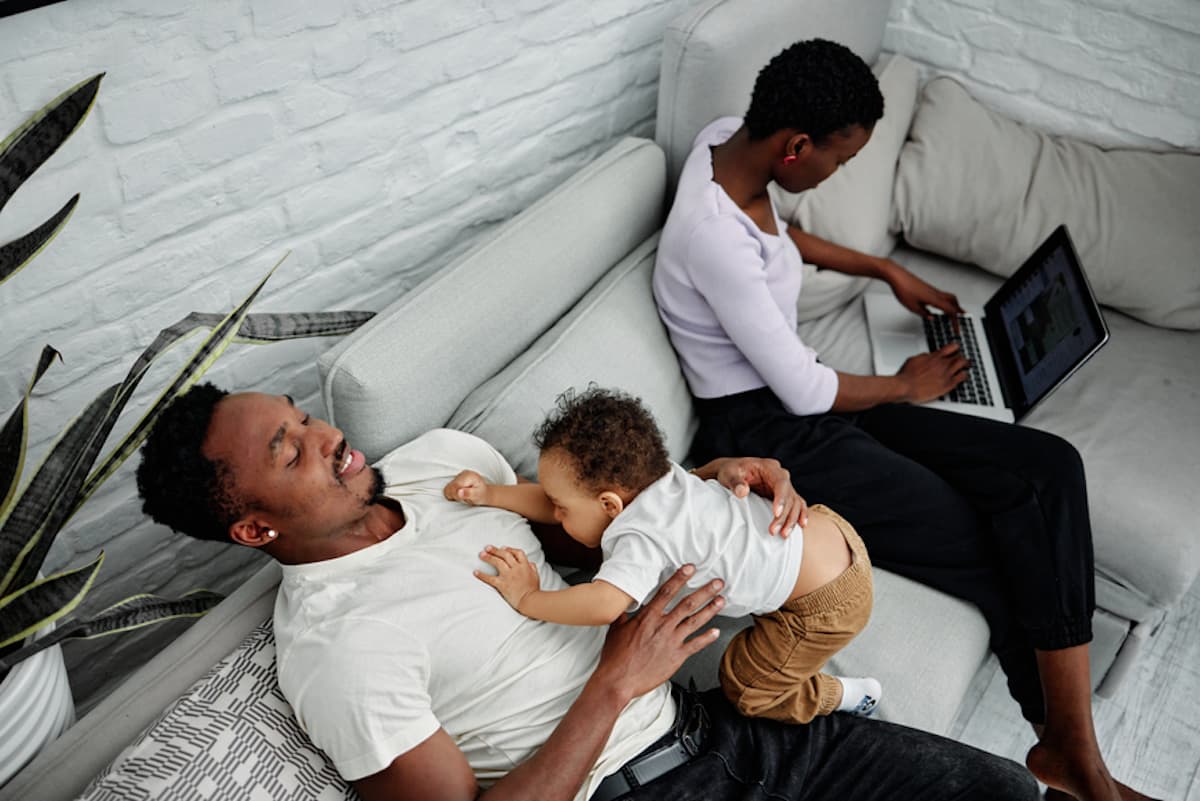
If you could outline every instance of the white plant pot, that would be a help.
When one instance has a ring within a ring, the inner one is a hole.
[[[0,685],[0,787],[4,784],[35,756],[46,745],[74,723],[76,714],[60,645],[55,645],[19,663],[11,669]]]

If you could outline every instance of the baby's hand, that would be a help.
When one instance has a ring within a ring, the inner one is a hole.
[[[488,545],[480,555],[481,559],[496,568],[498,574],[494,577],[479,570],[474,571],[475,576],[498,591],[515,610],[520,611],[519,605],[526,596],[540,589],[540,581],[536,567],[529,562],[523,550],[509,547],[498,548]]]
[[[465,503],[474,506],[487,505],[489,485],[479,473],[471,470],[464,470],[446,485],[443,492],[446,499]]]

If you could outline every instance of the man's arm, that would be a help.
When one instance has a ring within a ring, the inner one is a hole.
[[[639,614],[611,626],[598,665],[574,703],[544,745],[536,753],[485,792],[480,792],[466,759],[447,733],[440,730],[416,747],[396,758],[385,770],[352,783],[364,801],[504,801],[508,799],[551,801],[570,801],[578,791],[601,752],[620,713],[631,700],[652,690],[673,675],[685,659],[718,639],[716,628],[691,637],[722,608],[721,581],[714,581],[685,597],[669,614],[664,612],[668,602],[680,591],[695,568],[685,564],[663,586]]]

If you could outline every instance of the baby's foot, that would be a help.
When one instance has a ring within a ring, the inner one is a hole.
[[[835,711],[843,712],[858,716],[867,717],[871,716],[875,710],[881,698],[881,683],[872,677],[850,677],[834,676],[842,684],[842,699]]]

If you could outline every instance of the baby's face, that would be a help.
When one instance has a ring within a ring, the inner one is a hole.
[[[542,454],[539,460],[538,473],[539,484],[554,506],[555,518],[572,538],[589,547],[599,547],[602,535],[611,520],[598,496],[578,483],[572,459],[561,452],[553,449]]]

